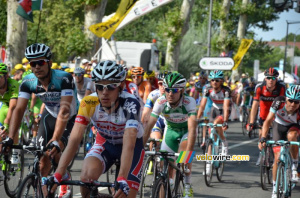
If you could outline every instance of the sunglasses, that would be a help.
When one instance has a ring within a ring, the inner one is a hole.
[[[165,88],[165,91],[168,93],[172,92],[173,93],[177,93],[181,91],[181,88]]]
[[[84,74],[77,74],[76,72],[75,76],[82,76]]]
[[[288,99],[289,103],[292,103],[296,104],[296,105],[300,103],[300,101],[292,100],[293,99]]]
[[[112,91],[119,87],[121,83],[112,83],[110,84],[105,84],[107,85],[99,84],[95,84],[97,90],[102,91],[105,89],[109,90],[107,91]]]
[[[276,77],[265,77],[269,80],[270,80],[273,79],[271,80],[276,80]]]
[[[44,60],[30,61],[30,66],[32,67],[36,67],[36,65],[42,66],[46,64],[46,63],[50,61],[45,59]]]
[[[220,80],[218,79],[212,79],[211,82],[220,82]]]
[[[142,78],[142,75],[132,75],[132,77],[133,79],[138,78]]]

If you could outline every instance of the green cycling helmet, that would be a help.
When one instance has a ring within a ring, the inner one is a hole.
[[[2,63],[0,63],[0,73],[8,73],[8,70],[6,64]]]
[[[165,88],[185,88],[187,82],[183,75],[182,75],[179,73],[173,73],[166,75],[164,79],[163,84]]]
[[[293,100],[300,100],[300,85],[291,85],[286,91],[286,97]]]
[[[209,75],[209,79],[224,79],[224,76],[223,71],[219,70],[213,70],[215,71],[211,71]]]

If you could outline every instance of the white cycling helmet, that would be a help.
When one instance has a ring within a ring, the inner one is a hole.
[[[74,71],[74,74],[83,74],[81,75],[85,74],[85,70],[83,68],[77,67],[76,67]]]
[[[49,47],[47,45],[38,43],[35,43],[26,48],[25,52],[25,56],[28,60],[41,57],[46,57],[46,59],[50,60],[52,54]]]
[[[126,77],[126,72],[124,68],[120,65],[115,62],[116,61],[111,61],[107,60],[99,63],[96,65],[92,72],[92,81],[97,81],[106,80],[120,82],[124,81]]]

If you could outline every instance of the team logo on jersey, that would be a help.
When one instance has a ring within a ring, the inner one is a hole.
[[[130,102],[126,101],[124,106],[124,110],[125,109],[130,113],[137,114],[137,111],[136,106],[137,106],[134,102]]]
[[[187,98],[185,98],[183,102],[185,104],[190,104],[190,100]]]
[[[89,105],[96,105],[97,101],[93,100],[85,100],[85,103]]]
[[[158,100],[158,104],[163,104],[168,100],[164,99],[160,99],[162,100]]]
[[[282,109],[281,114],[281,116],[285,116],[285,113]]]

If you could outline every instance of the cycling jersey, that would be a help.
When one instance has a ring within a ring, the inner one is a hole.
[[[30,99],[32,93],[36,94],[37,97],[41,99],[44,104],[45,102],[45,107],[52,116],[56,118],[59,112],[60,106],[61,96],[73,96],[72,102],[70,106],[70,114],[69,119],[70,119],[77,114],[77,109],[78,105],[76,96],[77,94],[74,83],[73,78],[69,73],[63,71],[57,70],[51,70],[51,80],[46,91],[41,84],[38,79],[33,73],[28,75],[24,78],[22,83],[20,86],[19,98],[23,98]]]
[[[284,96],[285,94],[285,86],[277,81],[275,89],[271,92],[266,88],[266,82],[264,82],[259,84],[258,84],[255,89],[254,98],[255,101],[259,101],[260,113],[259,115],[262,120],[265,120],[268,114],[273,101],[278,96]]]
[[[91,82],[88,82],[87,87],[86,89],[91,91],[92,93],[96,92],[95,85],[95,83],[93,81],[89,81]]]
[[[7,80],[7,91],[3,94],[5,95],[0,95],[0,123],[3,125],[6,118],[7,113],[9,109],[9,105],[10,99],[17,99],[18,97],[19,89],[19,85],[17,81],[9,78]]]
[[[153,91],[159,88],[158,81],[158,79],[156,78],[154,78],[154,83],[150,83],[151,85],[151,91]]]
[[[213,103],[212,101],[208,96],[207,100],[203,115],[203,116],[204,119],[208,119],[210,117],[211,113],[210,114]],[[207,84],[203,86],[203,88],[202,92],[200,92],[203,97],[204,93],[204,92],[207,86],[210,86],[210,84]],[[201,103],[201,100],[198,102]]]
[[[252,104],[253,99],[255,90],[255,87],[247,87],[243,90],[242,95],[246,95],[245,106],[251,106]]]
[[[126,80],[125,79],[125,84],[124,91],[128,92],[128,93],[132,94],[137,98],[139,99],[140,98],[137,85],[134,83],[130,81]]]
[[[160,90],[158,89],[155,90],[151,92],[150,93],[148,96],[145,106],[146,107],[150,108],[152,109],[156,100],[161,96]]]
[[[211,85],[207,85],[205,88],[204,93],[204,97],[206,98],[210,98],[212,100],[213,104],[213,106],[217,109],[223,109],[224,100],[230,100],[231,98],[231,92],[230,88],[225,86],[221,85],[221,90],[219,92],[215,92],[215,91]]]
[[[138,100],[132,95],[124,91],[123,90],[119,97],[119,105],[115,112],[110,114],[106,113],[102,107],[99,101],[98,97],[96,93],[94,93],[88,96],[84,97],[80,104],[79,110],[76,118],[76,122],[86,125],[88,125],[90,120],[96,128],[98,133],[108,141],[114,144],[123,144],[123,136],[126,128],[136,128],[138,131],[137,137],[140,138],[143,136],[143,128],[140,122],[140,105]]]
[[[91,81],[91,79],[89,78],[85,78],[84,76],[83,81],[84,81],[82,86],[81,89],[79,89],[77,84],[74,77],[74,80],[77,92],[77,97],[79,102],[81,102],[81,101],[85,95],[85,94],[87,87],[88,83],[92,82]]]

